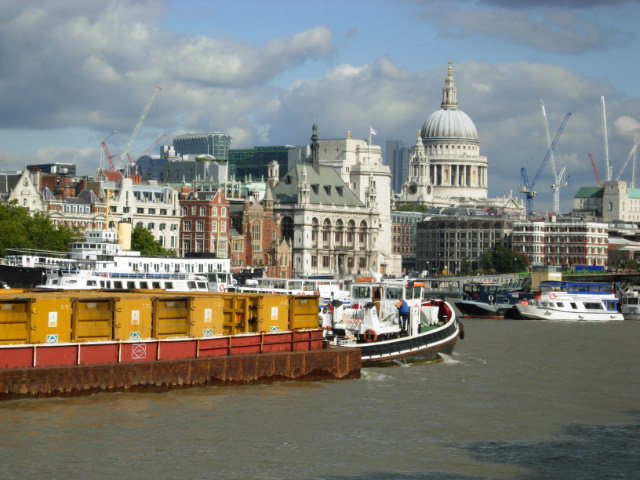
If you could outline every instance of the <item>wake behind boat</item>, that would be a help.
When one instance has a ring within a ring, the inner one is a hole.
[[[623,320],[623,316],[618,310],[618,300],[612,291],[611,285],[606,283],[555,281],[545,281],[540,283],[540,296],[514,305],[518,318],[544,320],[579,321],[602,321]]]
[[[335,301],[321,313],[321,321],[326,333],[326,339],[330,345],[360,349],[363,365],[377,365],[391,363],[398,360],[415,361],[440,361],[440,354],[451,354],[458,339],[463,337],[462,325],[457,321],[453,308],[444,300],[423,300],[424,283],[395,280],[376,281],[372,278],[362,278],[354,281],[351,285],[351,305],[347,308],[339,301]],[[398,305],[404,298],[408,311],[406,329],[402,328]]]

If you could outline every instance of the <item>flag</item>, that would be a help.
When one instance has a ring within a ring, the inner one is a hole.
[[[377,135],[377,131],[374,128],[370,127],[370,134],[373,135]]]

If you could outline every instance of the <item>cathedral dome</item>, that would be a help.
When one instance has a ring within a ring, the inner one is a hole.
[[[446,77],[441,106],[441,109],[431,114],[426,121],[421,130],[421,136],[423,141],[436,140],[451,140],[449,139],[471,141],[477,144],[478,136],[476,128],[469,116],[462,111],[458,109],[457,94],[452,73],[452,65],[449,61],[448,76]]]
[[[421,136],[423,140],[434,139],[443,139],[478,140],[478,136],[476,128],[473,122],[467,114],[460,110],[456,109],[440,109],[430,115],[424,124],[421,130]]]

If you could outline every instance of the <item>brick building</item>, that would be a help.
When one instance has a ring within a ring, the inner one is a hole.
[[[606,266],[608,258],[608,227],[606,223],[595,222],[574,218],[561,218],[552,217],[538,221],[516,222],[513,226],[513,250],[524,254],[528,256],[532,264],[547,265],[557,265],[569,267],[574,267],[579,265],[592,266]]]
[[[229,204],[222,189],[212,191],[191,191],[179,200],[181,214],[180,229],[179,255],[183,256],[189,253],[209,253],[218,258],[229,258]]]

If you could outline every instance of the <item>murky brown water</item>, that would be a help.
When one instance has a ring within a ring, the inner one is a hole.
[[[281,478],[467,479],[486,478],[640,478],[640,322],[589,324],[465,319],[466,339],[458,343],[455,354],[441,363],[365,369],[360,380],[235,387],[212,387],[155,394],[103,394],[84,398],[24,400],[0,403],[0,479],[132,478],[136,479]]]

